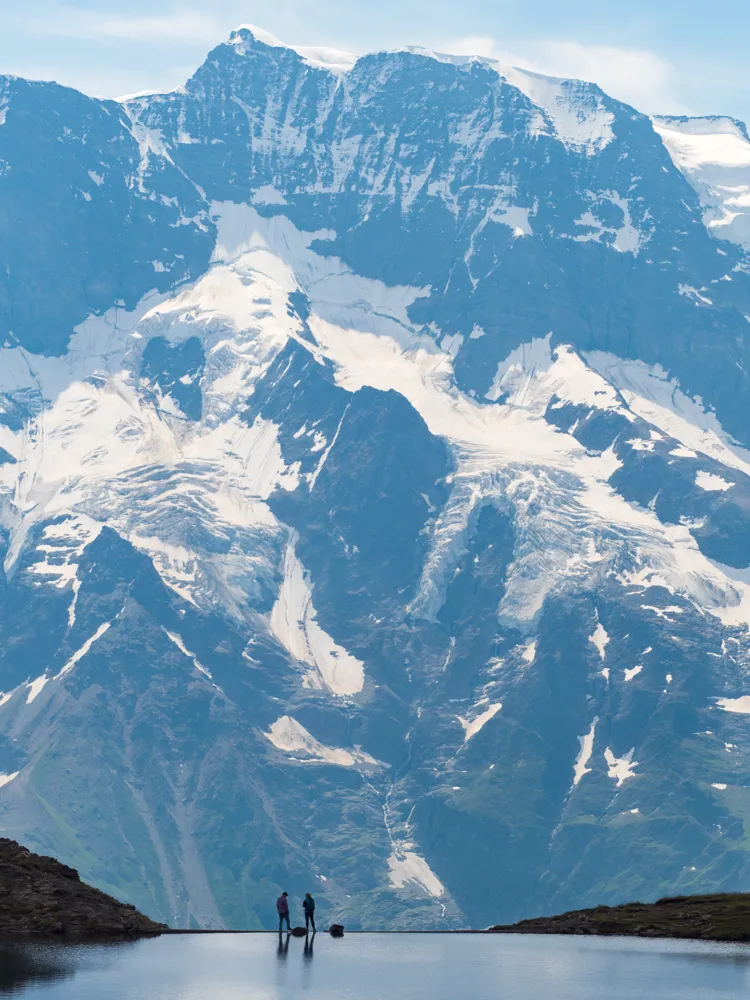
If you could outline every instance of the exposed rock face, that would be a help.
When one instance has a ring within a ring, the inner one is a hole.
[[[680,893],[750,890],[750,726],[750,260],[747,235],[750,142],[736,122],[651,119],[582,82],[554,81],[476,60],[409,51],[370,54],[342,73],[244,28],[215,49],[183,89],[116,104],[51,85],[0,78],[0,827],[42,853],[65,856],[88,881],[177,927],[277,927],[274,898],[314,891],[320,927],[451,928]]]
[[[78,871],[52,858],[31,853],[17,842],[0,837],[0,934],[64,934],[77,937],[147,936],[160,934],[166,925],[156,923],[136,910],[134,906],[121,903],[112,897],[80,881]]]
[[[750,894],[738,893],[697,896],[681,896],[661,899],[652,904],[631,903],[616,907],[600,906],[595,908],[568,912],[557,916],[524,920],[514,925],[500,925],[490,928],[491,932],[510,933],[621,936],[691,938],[722,941],[750,941]]]

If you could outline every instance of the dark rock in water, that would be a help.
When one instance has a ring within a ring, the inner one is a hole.
[[[334,924],[330,926],[329,932],[331,936],[339,938],[344,936],[344,926],[339,924]]]
[[[304,927],[300,926],[296,926],[291,930],[291,934],[296,937],[304,937],[307,935],[307,931]]]
[[[167,926],[154,922],[136,910],[134,906],[122,903],[102,892],[80,881],[78,872],[53,858],[33,854],[16,842],[0,837],[0,934],[62,934],[78,937],[127,937],[159,935]]]
[[[600,935],[684,938],[724,941],[750,941],[750,893],[721,894],[667,897],[648,904],[630,903],[613,907],[604,906],[567,912],[557,916],[527,919],[511,925],[499,925],[489,928],[489,932],[506,933]]]

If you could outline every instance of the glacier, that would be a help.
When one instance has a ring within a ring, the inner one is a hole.
[[[694,891],[750,887],[744,831],[750,611],[750,260],[743,205],[749,148],[745,126],[727,119],[649,118],[586,82],[555,80],[486,60],[409,48],[360,56],[283,44],[260,29],[242,26],[178,90],[103,102],[55,85],[0,77],[0,204],[5,208],[0,278],[0,823],[5,834],[76,865],[88,880],[177,927],[272,927],[275,896],[315,889],[322,917],[351,927],[452,928],[507,922],[544,911]]]

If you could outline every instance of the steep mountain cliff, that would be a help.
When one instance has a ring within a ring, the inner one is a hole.
[[[322,918],[355,927],[456,927],[685,891],[750,888],[747,848],[750,576],[750,283],[744,208],[750,186],[750,144],[743,126],[727,119],[653,120],[584,83],[549,79],[481,60],[409,50],[346,58],[285,47],[257,29],[239,28],[179,91],[115,103],[50,85],[0,80],[0,691],[0,823],[9,834],[71,861],[92,882],[175,926],[271,926],[275,895],[314,890]]]

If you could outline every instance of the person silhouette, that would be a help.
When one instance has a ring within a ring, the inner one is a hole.
[[[291,930],[290,926],[289,913],[288,894],[285,890],[278,898],[276,904],[279,917],[279,933],[282,933],[283,922],[286,921],[287,929],[288,934]]]
[[[315,901],[309,892],[305,894],[303,902],[303,907],[305,915],[306,929],[309,932],[310,925],[312,925],[313,935],[316,931],[314,916],[315,906]]]

